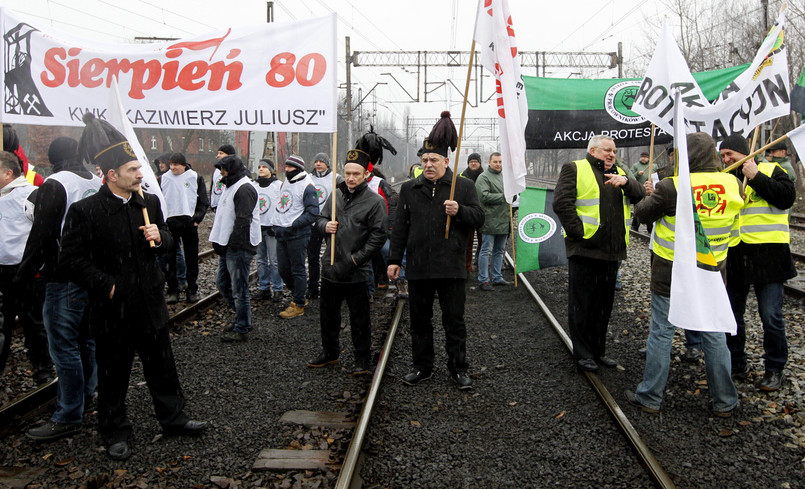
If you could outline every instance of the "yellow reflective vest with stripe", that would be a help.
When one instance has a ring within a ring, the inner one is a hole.
[[[789,218],[789,210],[774,207],[756,193],[749,184],[745,191],[744,206],[740,213],[739,224],[739,236],[732,236],[731,245],[736,245],[739,241],[750,244],[775,243],[790,243]],[[779,167],[778,163],[762,162],[757,165],[760,172],[771,177],[775,167]]]
[[[575,203],[576,212],[583,224],[584,235],[582,239],[590,239],[596,232],[600,225],[600,189],[589,161],[584,159],[574,161],[576,168],[576,183],[577,195]],[[621,190],[623,202],[623,209],[625,232],[625,240],[627,247],[629,243],[629,231],[631,223],[631,211],[628,199]],[[629,177],[622,168],[616,166],[618,174]]]
[[[700,221],[705,231],[716,262],[720,263],[726,259],[730,241],[730,237],[733,226],[739,216],[743,203],[740,193],[739,183],[734,175],[716,172],[705,172],[690,174],[693,198]],[[652,250],[660,257],[672,261],[674,257],[675,230],[675,216],[664,216],[656,223]],[[671,177],[678,193],[678,177]]]

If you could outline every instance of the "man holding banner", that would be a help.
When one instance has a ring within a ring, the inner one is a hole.
[[[579,370],[596,371],[599,363],[610,368],[618,364],[605,356],[606,333],[614,299],[616,276],[620,260],[626,259],[630,221],[630,204],[639,202],[645,195],[645,190],[622,168],[616,165],[615,141],[610,136],[596,135],[589,140],[587,158],[565,164],[562,168],[555,188],[553,208],[564,229],[569,275],[568,308],[568,321],[574,356]]]

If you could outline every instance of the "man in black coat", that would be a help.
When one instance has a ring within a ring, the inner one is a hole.
[[[142,175],[139,162],[127,140],[107,122],[85,116],[86,127],[78,153],[104,170],[105,183],[97,193],[72,205],[67,214],[59,262],[67,276],[89,292],[91,306],[90,326],[96,338],[96,359],[98,367],[98,429],[111,459],[127,459],[131,453],[127,443],[132,427],[126,415],[125,400],[135,351],[143,364],[143,372],[154,403],[157,418],[165,435],[194,435],[203,433],[208,423],[190,420],[184,412],[185,401],[178,377],[167,327],[168,313],[163,294],[164,279],[155,255],[172,249],[173,239],[164,221],[158,197],[141,193]],[[152,221],[145,225],[144,208]]]
[[[423,173],[417,178],[404,183],[401,189],[396,218],[391,237],[388,271],[389,280],[396,280],[399,276],[403,255],[407,251],[406,275],[409,287],[413,362],[411,371],[402,379],[406,384],[414,385],[432,376],[434,355],[432,318],[434,297],[438,292],[450,374],[460,389],[470,389],[472,382],[467,373],[468,365],[466,358],[466,326],[464,320],[465,286],[467,277],[464,257],[466,246],[472,232],[484,223],[484,214],[472,181],[465,178],[456,179],[455,196],[449,199],[453,174],[449,168],[448,147],[455,147],[455,139],[435,137],[436,125],[429,138],[425,140],[421,158]],[[453,126],[446,111],[437,126],[444,124]],[[445,229],[448,215],[451,219],[449,233],[445,240]]]
[[[365,285],[372,273],[370,261],[372,256],[381,249],[386,240],[386,208],[382,197],[368,189],[366,180],[368,176],[369,154],[355,149],[348,152],[344,170],[345,180],[337,185],[337,190],[330,195],[316,223],[317,230],[326,238],[326,248],[322,265],[322,275],[320,309],[320,319],[322,339],[322,351],[318,358],[306,363],[311,367],[320,367],[338,361],[340,350],[338,338],[341,327],[341,304],[345,299],[349,308],[352,339],[355,350],[355,364],[351,374],[359,376],[368,372],[370,356],[370,315],[369,296]],[[330,264],[332,240],[328,235],[335,234],[335,264]],[[332,198],[336,198],[336,215],[332,216]]]

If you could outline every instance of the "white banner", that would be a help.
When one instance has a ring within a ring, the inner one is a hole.
[[[513,202],[514,197],[525,190],[525,178],[527,171],[525,163],[525,129],[528,119],[528,107],[512,21],[507,0],[479,0],[474,38],[480,49],[480,63],[496,77],[496,95],[500,125],[500,140],[503,171],[504,194],[507,202]]]
[[[721,93],[716,101],[710,104],[694,80],[666,22],[664,23],[658,44],[645,76],[642,81],[636,95],[632,110],[648,119],[669,134],[673,134],[674,100],[673,95],[674,89],[679,88],[685,113],[685,121],[689,132],[701,131],[712,135],[717,142],[734,133],[747,135],[757,126],[766,121],[790,114],[790,85],[786,52],[783,42],[783,31],[784,13],[780,13],[774,27],[759,49],[751,65],[728,86]]]
[[[0,122],[47,125],[84,126],[81,117],[84,112],[92,112],[100,119],[107,119],[109,92],[113,79],[117,79],[128,118],[135,127],[300,132],[332,132],[336,130],[337,84],[336,15],[285,23],[272,23],[233,28],[190,39],[149,44],[117,44],[86,40],[58,31],[4,8],[0,8],[0,27],[4,36],[4,65],[1,72],[5,103],[0,115]]]

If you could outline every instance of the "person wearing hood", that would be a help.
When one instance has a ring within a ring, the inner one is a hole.
[[[678,177],[661,180],[653,190],[651,181],[644,182],[644,188],[649,195],[635,206],[635,212],[642,222],[654,223],[651,269],[651,320],[649,334],[646,344],[646,360],[643,379],[634,391],[626,390],[625,395],[629,403],[651,413],[659,413],[669,373],[672,343],[676,327],[669,320],[672,271],[674,266],[675,220],[678,192],[691,189],[678,189]],[[687,135],[690,176],[695,207],[710,244],[716,265],[697,263],[700,268],[725,272],[732,226],[740,213],[743,203],[739,182],[735,176],[719,172],[715,143],[710,135],[698,132]],[[730,376],[730,356],[725,335],[721,332],[700,332],[706,366],[707,384],[712,397],[714,415],[728,418],[738,403],[738,393]]]
[[[262,240],[257,249],[258,292],[254,298],[258,300],[269,298],[275,301],[280,301],[282,296],[283,282],[278,270],[277,255],[277,242],[273,227],[276,211],[275,206],[279,199],[282,182],[276,178],[274,162],[270,159],[261,159],[258,165],[258,179],[254,182],[258,195],[258,209],[260,220]]]
[[[321,247],[324,234],[320,232],[318,226],[313,224],[307,251],[308,266],[307,299],[317,299],[319,295],[319,286],[321,267]],[[324,152],[314,155],[314,169],[310,176],[315,187],[319,203],[319,213],[321,214],[326,201],[332,193],[333,183],[333,172],[330,168],[330,159]],[[336,185],[340,184],[345,179],[340,175],[336,175]]]
[[[173,249],[173,239],[163,218],[159,197],[142,191],[142,168],[129,142],[110,124],[87,113],[83,118],[86,125],[79,144],[79,155],[103,169],[105,182],[98,192],[69,206],[65,223],[59,264],[65,275],[88,291],[90,299],[90,325],[96,340],[96,358],[98,366],[98,432],[104,441],[108,457],[121,461],[132,455],[128,443],[133,428],[126,414],[126,400],[134,357],[138,355],[157,418],[165,436],[199,435],[207,429],[207,423],[190,419],[185,412],[185,401],[172,350],[168,325],[168,312],[163,293],[164,279],[155,256]],[[146,224],[146,212],[151,224]]]
[[[622,168],[616,164],[615,139],[604,135],[595,135],[588,142],[587,157],[563,165],[554,192],[553,208],[565,231],[565,242],[568,261],[568,321],[570,337],[573,343],[573,355],[579,370],[596,371],[599,364],[614,369],[618,362],[606,357],[606,333],[612,309],[619,261],[626,258],[631,212],[630,205],[639,202],[645,195],[644,188]]]
[[[367,184],[369,157],[367,153],[357,149],[348,151],[344,167],[345,181],[339,184],[326,203],[316,225],[323,234],[335,234],[335,262],[330,264],[332,240],[326,239],[325,259],[322,269],[320,312],[320,322],[322,341],[322,350],[318,357],[307,362],[308,367],[320,367],[337,362],[340,354],[339,335],[341,328],[341,306],[345,300],[349,309],[354,358],[353,375],[363,375],[369,371],[371,335],[369,296],[365,284],[372,274],[370,262],[372,255],[381,248],[386,240],[386,217],[385,204],[380,196],[368,190]],[[332,198],[336,203],[336,215],[332,216]]]
[[[210,208],[214,211],[216,210],[224,188],[223,177],[216,163],[211,180],[210,195]],[[227,156],[235,155],[236,152],[234,147],[230,144],[223,144],[218,148],[216,158],[218,161]]]
[[[293,299],[285,310],[280,313],[280,317],[287,319],[304,315],[306,300],[307,274],[305,268],[305,262],[312,226],[319,215],[319,202],[314,184],[310,176],[305,170],[304,160],[299,155],[291,155],[285,162],[286,169],[285,174],[286,178],[280,189],[280,197],[276,204],[276,213],[274,217],[274,230],[277,240],[277,253],[279,272],[286,286],[292,293]]]
[[[53,366],[48,350],[47,334],[43,325],[42,310],[44,299],[44,286],[41,279],[15,283],[14,279],[19,269],[28,237],[32,226],[32,220],[26,213],[26,201],[35,188],[24,176],[14,154],[4,151],[0,155],[0,292],[3,296],[2,311],[3,316],[8,319],[2,326],[0,333],[0,373],[4,370],[10,353],[11,337],[15,324],[14,318],[19,316],[23,330],[28,356],[33,367],[35,381],[39,384],[46,382],[52,378]]]
[[[168,289],[166,299],[167,304],[178,303],[179,279],[177,271],[177,263],[179,259],[179,241],[184,249],[184,258],[186,269],[186,302],[194,303],[199,300],[197,279],[198,275],[198,226],[204,218],[209,204],[204,179],[193,170],[182,153],[173,153],[169,159],[169,170],[160,177],[160,185],[165,199],[167,210],[166,222],[177,244],[176,248],[167,253],[167,283]]]
[[[51,441],[77,433],[81,429],[83,414],[94,400],[98,380],[95,356],[95,341],[89,330],[88,292],[64,273],[58,261],[62,240],[62,231],[68,209],[75,203],[98,192],[103,181],[86,169],[78,156],[78,141],[68,137],[59,137],[49,145],[48,155],[53,171],[36,192],[32,226],[17,276],[19,283],[31,283],[36,281],[38,275],[43,280],[45,289],[43,313],[44,326],[47,333],[50,355],[56,367],[58,385],[55,410],[49,422],[28,432],[30,438],[40,441]]]
[[[472,273],[473,267],[473,254],[475,255],[474,260],[476,267],[478,260],[482,244],[483,235],[480,228],[474,232],[477,245],[474,252],[474,244],[473,239],[470,239],[467,246],[465,258],[467,271]],[[460,176],[470,179],[475,183],[480,175],[484,172],[481,162],[481,155],[478,153],[473,153],[468,156],[467,163],[467,168],[462,172]]]
[[[228,326],[221,340],[225,342],[241,342],[247,340],[247,333],[252,329],[249,284],[249,270],[258,245],[262,241],[258,211],[257,191],[251,183],[248,170],[240,159],[230,154],[220,159],[214,166],[220,170],[224,187],[209,238],[219,258],[216,281],[218,289],[227,303],[235,312],[235,322]]]
[[[739,221],[738,235],[733,237],[727,261],[727,290],[734,316],[738,326],[736,335],[727,337],[727,344],[731,353],[733,379],[741,381],[746,380],[751,370],[745,350],[746,328],[744,317],[750,286],[754,289],[763,330],[764,374],[757,388],[763,391],[775,391],[781,387],[785,379],[784,372],[788,357],[788,346],[783,312],[784,296],[783,283],[797,275],[790,249],[789,210],[796,200],[796,188],[786,171],[776,162],[756,162],[751,158],[733,171],[737,177],[747,179],[744,204]],[[738,161],[749,154],[749,147],[742,135],[734,134],[727,137],[720,145],[720,153],[725,167]]]
[[[157,178],[158,183],[161,176],[170,170],[170,159],[171,153],[164,153],[159,156],[155,158],[153,162],[156,168],[155,175]],[[96,165],[96,169],[101,173],[101,175],[98,176],[102,176],[102,170],[100,170],[100,167]]]

